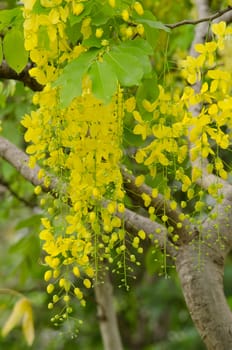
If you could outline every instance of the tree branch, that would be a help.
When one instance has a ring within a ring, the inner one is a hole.
[[[196,25],[200,23],[213,21],[213,20],[218,18],[225,14],[226,13],[230,11],[232,11],[232,6],[228,6],[226,9],[222,10],[221,10],[210,16],[206,15],[206,16],[201,18],[197,20],[185,20],[171,24],[165,24],[165,26],[171,29],[174,29],[181,26],[186,25]]]
[[[10,79],[19,81],[23,82],[25,86],[27,86],[34,91],[41,91],[44,87],[35,80],[35,79],[30,76],[29,71],[31,67],[32,69],[32,64],[28,63],[24,69],[19,73],[15,72],[12,68],[11,69],[5,60],[3,60],[0,66],[0,79]]]
[[[26,199],[22,197],[11,187],[9,183],[2,178],[0,176],[0,196],[1,194],[1,187],[5,189],[5,193],[7,191],[11,193],[12,196],[16,198],[19,202],[21,202],[25,205],[30,208],[34,208],[35,206],[35,204],[32,198],[30,199]]]
[[[44,183],[43,179],[38,179],[38,173],[40,169],[40,168],[37,164],[32,170],[28,165],[29,161],[29,157],[21,150],[16,146],[4,137],[0,137],[0,156],[4,159],[16,169],[24,178],[30,182],[35,186],[36,186],[40,185],[45,193],[52,189],[56,188],[57,183],[57,179],[52,179],[51,187],[49,188],[44,185]]]

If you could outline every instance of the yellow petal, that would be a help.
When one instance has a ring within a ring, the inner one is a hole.
[[[224,35],[226,28],[226,23],[223,21],[222,21],[218,23],[212,24],[211,29],[212,27],[212,32],[217,35],[221,36]]]
[[[26,311],[23,317],[22,327],[24,336],[29,347],[30,346],[31,346],[34,340],[35,334],[34,329],[33,316],[32,309],[30,303],[28,303],[27,306],[27,313]]]

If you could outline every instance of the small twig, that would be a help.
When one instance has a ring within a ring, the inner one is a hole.
[[[171,29],[174,29],[181,26],[186,25],[196,25],[203,22],[213,21],[215,19],[232,10],[232,6],[228,6],[226,9],[222,10],[221,10],[210,16],[198,19],[199,20],[182,20],[182,21],[171,24],[165,24],[165,26]]]
[[[0,179],[1,186],[2,184],[13,196],[14,197],[20,202],[21,202],[26,205],[26,206],[30,208],[34,208],[35,204],[32,200],[28,200],[20,196],[16,191],[12,189],[9,183],[5,180],[1,178]]]
[[[25,299],[25,296],[21,293],[15,290],[8,288],[0,288],[0,294],[7,295],[11,295],[19,297],[24,297]]]

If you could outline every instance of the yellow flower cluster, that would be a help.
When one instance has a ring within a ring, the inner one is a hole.
[[[216,24],[212,24],[211,28],[213,33],[215,36],[215,40],[201,44],[196,44],[195,47],[196,52],[200,54],[196,57],[187,56],[187,59],[182,62],[182,66],[183,70],[182,71],[183,75],[191,85],[201,80],[202,76],[203,67],[207,67],[208,69],[211,67],[213,68],[215,64],[216,54],[217,50],[223,50],[225,46],[225,41],[230,37],[232,33],[232,27],[226,27],[226,22],[221,22]]]
[[[153,177],[156,173],[155,169],[157,165],[166,166],[170,165],[172,162],[171,158],[176,155],[178,163],[182,163],[187,154],[187,149],[185,145],[183,145],[180,153],[180,146],[178,141],[181,137],[186,135],[186,130],[188,118],[183,113],[183,109],[184,103],[177,94],[173,97],[170,93],[165,92],[162,86],[159,86],[159,96],[153,103],[147,100],[143,100],[143,108],[152,115],[149,121],[143,120],[141,114],[136,110],[132,111],[136,124],[133,131],[135,135],[141,135],[143,140],[152,137],[152,141],[148,145],[137,152],[135,158],[138,163],[143,163],[150,168]],[[173,103],[173,98],[175,99],[175,103]]]
[[[45,259],[48,269],[45,274],[45,280],[49,281],[47,292],[54,295],[52,301],[49,305],[50,310],[61,298],[66,305],[66,312],[70,312],[70,295],[75,295],[84,306],[83,292],[77,287],[78,283],[89,289],[92,284],[91,279],[97,277],[99,263],[105,259],[112,262],[112,250],[117,245],[117,254],[125,254],[125,233],[123,228],[122,219],[116,216],[118,211],[123,218],[124,207],[123,203],[124,193],[122,189],[122,178],[119,165],[122,154],[121,148],[123,121],[123,96],[120,88],[109,104],[104,104],[91,94],[91,83],[88,78],[83,80],[83,95],[74,98],[68,107],[61,109],[59,101],[59,90],[50,84],[58,77],[64,63],[77,57],[84,49],[81,45],[71,45],[68,38],[66,25],[67,19],[70,15],[80,16],[86,5],[86,1],[68,0],[24,0],[24,23],[25,47],[30,53],[30,58],[36,64],[29,72],[44,87],[42,91],[34,94],[33,101],[38,108],[23,118],[22,125],[26,128],[25,140],[30,143],[26,150],[30,157],[30,166],[34,167],[37,161],[45,170],[59,178],[57,199],[53,201],[47,209],[48,216],[42,219],[43,229],[40,233],[40,238],[43,242],[43,248],[47,255]],[[81,32],[87,38],[91,29],[89,17],[82,19]],[[45,208],[47,202],[42,198],[41,203]],[[99,38],[103,33],[98,31],[96,34]],[[39,195],[40,189],[36,187],[35,192]],[[43,177],[45,172],[41,171],[39,176]],[[110,5],[114,7],[114,2],[110,0]]]
[[[219,50],[222,58],[226,41],[232,32],[232,27],[226,27],[225,21],[212,25],[213,41],[195,45],[195,49],[198,53],[197,57],[188,57],[181,64],[182,72],[188,83],[193,84],[202,81],[200,92],[196,92],[192,86],[185,86],[182,93],[175,92],[171,93],[164,91],[163,87],[159,85],[159,96],[153,101],[143,100],[142,108],[146,111],[144,120],[141,112],[137,110],[135,104],[130,98],[125,103],[127,112],[132,113],[135,121],[134,134],[141,136],[142,140],[146,141],[146,145],[138,150],[135,156],[136,161],[145,165],[149,168],[151,177],[155,178],[158,168],[160,174],[163,170],[163,180],[158,187],[158,191],[164,194],[166,199],[167,188],[164,183],[168,181],[167,172],[174,173],[177,181],[181,183],[181,190],[185,193],[186,199],[191,200],[195,195],[195,185],[202,177],[202,169],[192,168],[192,175],[185,170],[189,155],[193,162],[197,159],[210,159],[211,162],[207,168],[209,173],[213,172],[223,179],[227,178],[228,172],[223,161],[220,157],[220,152],[229,148],[231,141],[231,135],[228,131],[232,124],[232,103],[231,92],[232,78],[231,71],[226,69],[224,65],[216,66],[216,55]],[[203,107],[198,115],[192,115],[190,107],[200,103]],[[201,199],[196,202],[195,208],[196,212],[202,210]],[[209,193],[215,197],[215,192],[209,187]],[[188,140],[191,142],[191,149],[189,154]],[[137,179],[138,185],[145,180]]]
[[[214,41],[196,45],[195,48],[199,55],[195,60],[201,60],[201,66],[195,69],[195,73],[189,70],[188,63],[185,67],[184,73],[189,83],[194,83],[198,80],[192,78],[197,76],[197,71],[201,71],[203,84],[199,93],[195,94],[192,88],[186,88],[183,97],[187,107],[199,102],[205,106],[201,111],[198,116],[193,116],[188,123],[191,129],[189,136],[190,141],[194,145],[191,150],[191,158],[194,162],[198,157],[206,158],[210,155],[214,160],[214,167],[208,167],[209,172],[215,171],[221,178],[226,179],[228,175],[224,167],[223,161],[217,156],[220,149],[226,149],[230,146],[231,138],[225,127],[231,127],[231,113],[232,109],[231,104],[231,83],[232,77],[231,72],[227,70],[222,65],[222,69],[215,66],[215,59],[217,50],[223,53],[227,37],[231,35],[232,31],[232,27],[226,27],[225,21],[212,25],[212,31],[215,36]],[[212,149],[212,144],[216,145]]]
[[[134,35],[138,35],[143,36],[144,32],[144,28],[143,24],[140,23],[135,26],[130,24],[130,19],[133,12],[135,12],[138,16],[142,16],[144,14],[144,10],[143,7],[141,3],[137,1],[131,3],[130,6],[124,8],[121,12],[121,16],[124,22],[120,27],[120,33],[122,37],[122,39],[129,39],[133,38]]]

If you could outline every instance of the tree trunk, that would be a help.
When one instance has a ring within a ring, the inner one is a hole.
[[[103,340],[104,350],[123,350],[123,348],[119,331],[114,305],[113,290],[109,277],[108,271],[104,272],[103,280],[98,282],[98,283],[95,287],[95,293],[97,304],[98,317],[102,339]]]
[[[213,255],[206,255],[204,247],[197,247],[195,244],[181,247],[176,258],[176,267],[178,272],[186,302],[192,318],[208,350],[228,350],[232,349],[232,313],[227,304],[223,289],[223,272],[224,266],[223,261],[223,257],[219,258],[213,257]],[[198,249],[202,249],[201,262],[201,268],[198,259]]]

